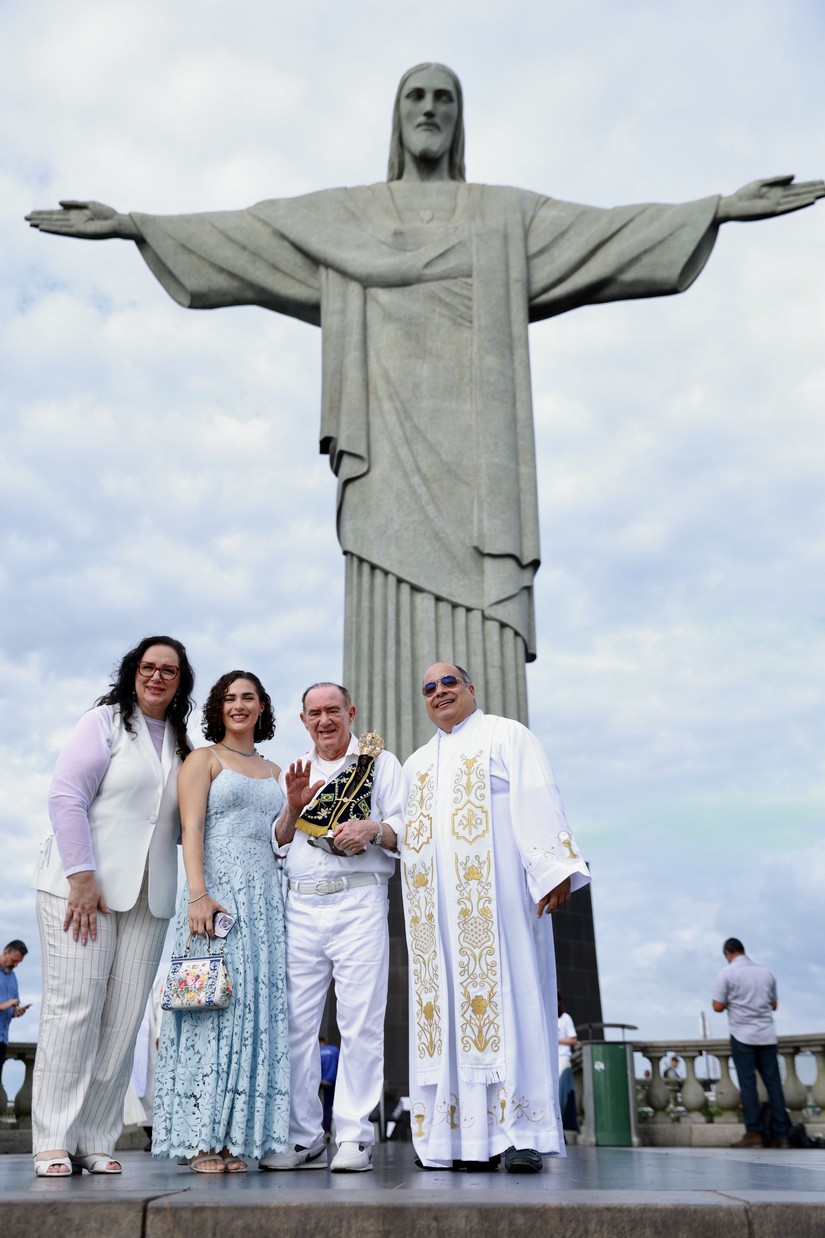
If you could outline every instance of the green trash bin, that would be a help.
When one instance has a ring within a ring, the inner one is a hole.
[[[624,1043],[598,1042],[583,1043],[583,1063],[586,1080],[585,1088],[586,1108],[588,1091],[592,1105],[592,1135],[597,1146],[629,1147],[634,1145],[634,1111],[631,1106],[632,1048]]]

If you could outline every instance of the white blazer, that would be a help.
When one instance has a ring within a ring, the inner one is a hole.
[[[131,720],[132,732],[126,730],[116,706],[105,706],[111,715],[113,736],[109,765],[88,813],[96,870],[96,881],[108,906],[115,911],[126,911],[135,905],[147,867],[149,876],[148,893],[150,911],[158,918],[169,918],[175,913],[177,886],[177,843],[180,832],[177,779],[181,763],[172,726],[166,724],[160,764],[142,712],[136,708]],[[41,857],[34,881],[35,888],[66,898],[70,888],[51,832],[41,848]]]

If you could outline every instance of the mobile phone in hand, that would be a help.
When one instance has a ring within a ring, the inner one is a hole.
[[[236,922],[234,917],[224,912],[216,912],[214,919],[214,930],[216,937],[225,938],[228,934]]]

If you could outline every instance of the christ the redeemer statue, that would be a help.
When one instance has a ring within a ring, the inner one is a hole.
[[[97,202],[64,201],[59,210],[37,211],[26,217],[35,228],[84,239],[132,239],[161,285],[183,307],[203,309],[253,304],[323,327],[323,377],[320,443],[338,479],[337,532],[346,561],[345,682],[352,690],[362,716],[402,756],[427,739],[431,730],[423,709],[414,704],[421,669],[438,659],[470,667],[485,709],[527,722],[525,663],[535,656],[532,586],[539,559],[537,490],[527,325],[583,305],[682,292],[695,280],[711,252],[719,225],[732,220],[756,220],[806,207],[825,193],[822,181],[796,184],[789,175],[755,182],[732,194],[679,205],[638,205],[601,209],[558,201],[526,190],[465,183],[461,86],[451,69],[426,63],[404,74],[395,101],[387,183],[261,202],[245,210],[166,216],[120,213]]]

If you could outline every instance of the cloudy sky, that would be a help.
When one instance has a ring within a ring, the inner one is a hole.
[[[3,0],[0,10],[1,413],[0,562],[3,595],[0,823],[5,877],[0,937],[24,936],[33,950],[18,975],[27,1000],[39,1001],[39,953],[29,878],[46,824],[45,797],[52,764],[74,721],[104,689],[116,658],[146,632],[168,631],[185,641],[197,670],[200,701],[217,675],[235,664],[257,669],[272,694],[281,722],[269,755],[283,762],[302,748],[298,697],[308,681],[341,675],[343,564],[333,532],[334,481],[318,449],[320,332],[255,308],[186,313],[165,296],[130,243],[89,244],[41,235],[25,227],[24,212],[75,196],[158,213],[229,207],[384,177],[392,96],[401,71],[424,59],[451,63],[465,84],[469,180],[516,185],[594,205],[701,198],[776,173],[823,176],[822,77],[825,11],[818,0],[696,0],[691,7],[653,0],[515,0],[507,4],[422,0],[411,9],[372,1],[217,0]],[[572,825],[590,860],[605,1019],[637,1023],[644,1038],[697,1036],[724,937],[734,932],[780,978],[779,1032],[823,1030],[823,557],[825,553],[825,205],[772,222],[726,226],[701,280],[681,298],[581,310],[531,329],[543,558],[537,585],[539,659],[528,671],[532,724],[552,755]],[[38,1004],[12,1034],[26,1040],[35,1034]],[[725,1034],[725,1016],[709,1015],[711,1034]]]

